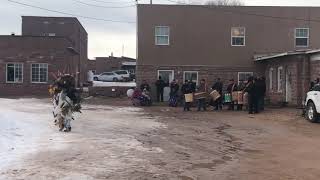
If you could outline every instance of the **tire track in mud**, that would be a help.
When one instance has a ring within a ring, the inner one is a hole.
[[[149,131],[138,136],[135,138],[147,147],[160,147],[164,152],[156,155],[152,154],[146,154],[145,158],[151,159],[151,164],[158,168],[158,173],[167,178],[182,179],[188,180],[195,179],[202,173],[206,173],[211,174],[218,170],[218,168],[237,158],[237,154],[243,150],[241,139],[234,136],[228,131],[232,128],[232,126],[221,121],[213,121],[206,119],[201,119],[197,116],[187,116],[180,113],[180,117],[175,114],[167,113],[160,113],[149,112],[149,118],[155,118],[160,122],[166,124],[167,128]]]

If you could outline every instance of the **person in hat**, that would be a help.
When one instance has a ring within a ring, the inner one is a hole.
[[[184,100],[184,111],[190,111],[191,102],[186,102],[185,97],[185,95],[193,93],[193,89],[192,91],[193,87],[192,82],[190,82],[187,80],[185,80],[185,81],[181,88],[181,91],[184,96],[183,98]]]

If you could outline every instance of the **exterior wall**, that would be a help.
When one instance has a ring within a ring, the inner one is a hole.
[[[309,60],[307,56],[291,56],[273,59],[266,62],[265,74],[267,87],[267,97],[271,104],[279,104],[287,101],[289,105],[300,106],[305,98],[306,93],[308,90],[310,79],[310,72],[308,67],[309,65]],[[278,91],[278,68],[283,66],[283,76],[281,84],[283,85],[280,91]],[[270,87],[270,75],[269,77],[270,68],[273,68],[273,73],[272,90]],[[291,90],[286,91],[286,83],[290,84]],[[287,92],[291,94],[291,98],[286,99]],[[286,78],[286,74],[288,74],[288,79]]]
[[[137,66],[136,76],[140,77],[139,82],[146,80],[151,86],[151,92],[155,97],[156,91],[155,83],[158,77],[158,70],[174,70],[174,79],[176,79],[180,85],[180,88],[183,83],[184,79],[183,80],[184,71],[198,71],[198,83],[201,79],[205,79],[207,83],[209,88],[213,85],[217,78],[221,78],[224,85],[224,89],[225,91],[230,79],[238,80],[238,72],[252,72],[256,75],[263,75],[257,69],[263,68],[263,66],[257,66],[257,68],[245,67],[227,67],[193,66],[159,66],[148,65],[144,66]]]
[[[88,49],[88,36],[86,31],[77,18],[69,17],[49,17],[27,16],[22,16],[22,36],[48,36],[48,33],[56,33],[54,35],[68,38],[72,43],[72,47],[74,47],[76,51],[81,55],[77,56],[78,60],[77,66],[81,67],[78,69],[79,74],[78,80],[80,83],[80,87],[87,79],[87,72],[88,68],[87,61],[88,57],[87,53]]]
[[[320,78],[320,55],[314,55],[316,56],[311,56],[310,61],[310,68],[311,80],[317,80],[315,79]]]
[[[125,62],[136,62],[136,60],[134,59],[129,58],[125,57],[114,57],[110,56],[108,57],[96,57],[96,73],[99,74],[104,72],[108,72],[116,70],[118,70],[122,69],[122,63]]]
[[[65,38],[57,37],[42,37],[20,36],[0,36],[0,92],[1,92],[0,96],[11,96],[48,95],[48,86],[54,79],[53,74],[57,74],[58,71],[72,74],[76,74],[76,63],[75,59],[66,48],[71,46],[71,42]],[[6,83],[6,63],[23,63],[23,83]],[[31,63],[48,63],[48,83],[31,83]]]
[[[261,54],[266,54],[298,50],[307,48],[295,47],[295,28],[310,27],[309,44],[308,49],[320,48],[320,39],[316,37],[320,29],[320,25],[315,22],[300,21],[285,19],[268,18],[267,16],[271,16],[306,19],[311,18],[315,18],[320,16],[320,8],[312,7],[255,7],[251,6],[245,7],[218,7],[183,5],[138,5],[138,20],[137,27],[138,33],[137,53],[138,51],[137,68],[137,82],[139,85],[144,78],[154,83],[157,77],[157,69],[164,67],[172,67],[169,69],[187,69],[184,67],[204,67],[200,69],[201,77],[208,77],[209,83],[217,76],[229,78],[230,76],[236,79],[236,73],[241,69],[247,69],[251,71],[263,73],[265,71],[256,66],[253,60],[254,55]],[[155,45],[155,26],[169,26],[170,29],[169,46],[159,46]],[[245,46],[231,46],[231,27],[245,27]],[[288,68],[301,74],[302,69],[298,71],[288,63]],[[307,77],[303,77],[303,82],[295,82],[299,85],[305,84]],[[281,94],[273,92],[271,97],[278,95],[277,100],[280,99]],[[251,14],[263,14],[265,16],[251,16]],[[301,104],[300,99],[295,100],[297,104]],[[225,12],[235,11],[240,13],[227,13]],[[302,94],[301,88],[298,93]],[[301,66],[294,65],[298,68]]]

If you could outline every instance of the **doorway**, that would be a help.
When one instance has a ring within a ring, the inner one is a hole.
[[[170,83],[173,81],[174,77],[174,70],[158,70],[158,77],[161,76],[162,80],[166,83],[166,87],[164,89],[164,101],[169,101],[170,95],[169,96],[170,92]]]
[[[289,71],[288,72],[288,68],[286,68],[286,76],[285,85],[286,85],[285,87],[286,91],[285,89],[286,93],[286,102],[290,103],[292,101],[291,97],[292,97],[291,91],[292,93],[291,84],[291,75]]]

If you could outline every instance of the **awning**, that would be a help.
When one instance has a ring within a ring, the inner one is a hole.
[[[255,55],[254,57],[254,61],[258,62],[260,61],[267,60],[275,58],[288,56],[295,55],[303,55],[319,53],[320,51],[320,49],[316,49],[312,50],[308,49],[309,50],[304,50],[290,51],[281,53],[277,53],[266,55]]]
[[[122,62],[122,65],[125,66],[136,66],[136,62]]]

